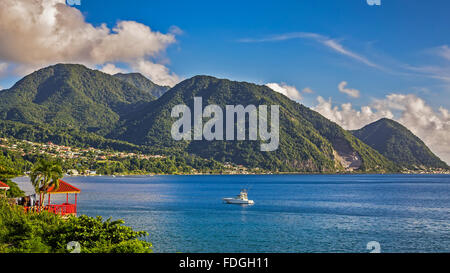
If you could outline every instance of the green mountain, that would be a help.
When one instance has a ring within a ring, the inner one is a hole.
[[[423,141],[416,136],[409,130],[398,122],[385,118],[383,118],[358,130],[352,131],[353,135],[355,136],[373,148],[392,161],[401,166],[409,168],[413,167],[420,168],[449,168],[446,163],[441,160],[427,147]]]
[[[258,167],[275,171],[322,172],[342,172],[348,170],[371,172],[397,171],[399,167],[449,167],[433,154],[422,141],[401,125],[390,120],[382,120],[356,131],[349,132],[310,109],[264,86],[243,82],[238,82],[206,76],[197,76],[186,80],[166,91],[167,87],[158,86],[138,73],[109,75],[80,65],[58,64],[37,71],[23,78],[10,88],[0,91],[0,136],[83,146],[90,145],[94,147],[122,150],[153,152],[181,155],[187,153],[223,162],[231,162],[251,167]],[[221,106],[224,111],[226,105],[280,105],[280,146],[275,152],[264,152],[260,150],[262,141],[174,141],[171,136],[171,127],[176,118],[171,118],[171,110],[175,105],[186,104],[193,110],[193,97],[202,97],[204,106],[214,104]]]
[[[273,91],[269,87],[243,82],[238,82],[206,76],[197,76],[180,83],[168,91],[157,100],[153,101],[129,114],[119,127],[106,137],[127,141],[141,145],[146,145],[163,149],[181,150],[198,155],[205,158],[212,158],[224,162],[232,162],[252,167],[259,167],[276,171],[330,172],[341,171],[347,169],[378,172],[395,170],[394,164],[370,147],[339,126],[306,107],[291,100],[285,96]],[[193,97],[202,97],[204,106],[215,103],[225,109],[225,105],[280,105],[280,148],[273,152],[260,152],[261,141],[177,141],[173,140],[170,133],[172,124],[177,119],[171,117],[171,111],[174,106],[180,104],[186,104],[193,110]]]
[[[170,87],[168,86],[161,86],[154,83],[139,73],[129,73],[127,74],[119,73],[114,75],[114,77],[126,82],[132,85],[141,90],[147,91],[149,94],[157,98],[161,97],[166,91],[170,89]]]
[[[113,129],[123,115],[143,104],[156,99],[147,92],[117,78],[99,71],[89,69],[82,65],[68,64],[58,64],[37,71],[23,78],[12,87],[0,92],[0,119],[14,121],[29,124],[47,125],[62,128],[72,128],[97,133],[101,135]]]

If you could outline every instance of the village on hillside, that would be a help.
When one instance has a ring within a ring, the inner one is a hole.
[[[169,159],[164,155],[157,155],[107,150],[90,147],[86,148],[82,148],[55,144],[51,142],[43,143],[39,143],[26,140],[22,140],[10,138],[0,138],[0,149],[4,149],[18,154],[23,157],[43,156],[47,156],[52,158],[61,159],[65,162],[72,162],[76,166],[72,168],[67,167],[65,171],[67,175],[100,175],[104,174],[108,175],[117,174],[160,174],[168,173],[160,165],[164,165]],[[250,170],[247,167],[230,163],[225,163],[220,165],[220,170],[204,170],[192,168],[186,168],[186,166],[177,166],[184,169],[170,173],[197,174],[205,174],[216,173],[219,171],[223,174],[243,174],[260,173],[263,171],[258,168]],[[140,172],[136,170],[131,171],[129,166],[117,169],[110,172],[104,171],[103,166],[117,164],[126,161],[137,162],[144,160],[154,162],[165,162],[158,165],[162,172],[154,171],[156,172],[146,171]],[[89,169],[82,166],[80,162],[90,162],[90,165],[97,167]]]

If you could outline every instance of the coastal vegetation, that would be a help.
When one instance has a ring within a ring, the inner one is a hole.
[[[135,231],[130,227],[124,226],[124,220],[114,221],[110,219],[104,220],[100,217],[90,217],[85,215],[64,217],[47,211],[35,212],[29,209],[26,213],[23,207],[10,203],[8,198],[0,197],[0,253],[66,253],[73,250],[68,246],[68,242],[78,242],[81,253],[151,253],[151,243],[140,238],[148,236],[147,232]],[[57,187],[59,180],[62,176],[61,167],[57,162],[40,159],[32,168],[31,181],[37,192],[44,196],[45,189],[53,186]],[[25,195],[14,182],[9,181],[13,186],[8,191],[8,197],[15,197]],[[9,177],[15,173],[20,173],[20,166],[13,166],[5,173]],[[0,155],[1,167],[5,163],[11,165],[11,160]],[[40,199],[42,205],[44,200]],[[4,171],[0,175],[5,175]]]
[[[110,219],[104,220],[100,217],[90,217],[83,215],[76,217],[72,216],[66,219],[54,214],[44,211],[39,213],[29,212],[25,213],[22,207],[14,205],[10,205],[5,198],[0,198],[0,253],[67,253],[74,250],[68,247],[68,242],[79,242],[81,253],[151,253],[151,243],[140,239],[148,235],[148,233],[141,231],[135,231],[130,227],[124,226],[122,220],[113,221]]]
[[[19,188],[17,184],[10,180],[18,175],[22,175],[24,171],[32,165],[31,163],[25,160],[20,156],[7,151],[8,150],[0,150],[0,181],[6,183],[10,188],[6,193],[8,198],[19,197],[23,196],[24,192]]]

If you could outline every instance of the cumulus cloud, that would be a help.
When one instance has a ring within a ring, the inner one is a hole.
[[[125,73],[129,72],[125,70],[115,66],[114,64],[109,63],[98,69],[101,71],[108,74],[113,75],[119,73]]]
[[[16,72],[27,71],[28,67],[35,68],[59,62],[70,62],[81,63],[89,66],[106,65],[108,69],[112,67],[106,63],[122,62],[132,65],[142,62],[153,62],[152,59],[163,53],[168,46],[176,42],[175,34],[182,32],[177,28],[172,28],[172,32],[165,34],[155,31],[143,24],[133,21],[120,21],[111,29],[104,24],[96,26],[86,22],[84,17],[78,9],[66,5],[64,0],[1,0],[0,5],[0,60],[17,65]],[[167,77],[174,77],[167,69]],[[156,78],[162,78],[159,74]]]
[[[381,118],[385,117],[393,119],[394,115],[389,109],[385,109],[377,111],[373,107],[369,106],[363,106],[360,110],[354,109],[351,103],[346,103],[339,106],[333,106],[331,98],[327,100],[320,96],[317,98],[318,104],[312,109],[318,112],[332,121],[337,123],[346,129],[351,130],[358,129],[364,126]]]
[[[302,98],[301,93],[295,88],[297,87],[287,85],[283,83],[280,84],[276,83],[267,83],[266,86],[277,92],[282,94],[293,100],[298,101],[300,101]]]
[[[339,106],[333,106],[331,99],[326,100],[319,96],[317,99],[318,103],[313,109],[346,129],[351,130],[358,129],[383,117],[393,119],[404,125],[416,135],[424,141],[427,146],[443,160],[450,164],[450,117],[449,110],[441,107],[436,111],[422,99],[413,94],[391,94],[382,99],[374,100],[370,105],[361,107],[358,111],[349,103],[343,104]]]
[[[154,82],[164,86],[173,86],[179,82],[180,78],[175,74],[170,72],[168,68],[163,65],[154,63],[149,61],[141,60],[132,65],[134,70],[138,71],[147,77]]]
[[[348,95],[351,97],[355,98],[359,98],[360,94],[359,90],[347,88],[346,87],[348,83],[346,81],[342,81],[338,86],[339,91]]]

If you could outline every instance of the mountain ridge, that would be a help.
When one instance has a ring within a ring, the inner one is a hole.
[[[354,135],[395,163],[403,167],[410,168],[440,168],[449,169],[449,166],[433,153],[420,138],[416,136],[407,128],[401,124],[393,120],[385,118],[379,120],[367,125],[360,129],[351,131],[353,135]]]
[[[260,168],[277,172],[395,172],[403,165],[391,160],[350,132],[305,106],[296,102],[264,85],[228,80],[205,75],[198,75],[180,82],[172,88],[163,91],[157,100],[151,93],[153,88],[168,88],[156,85],[139,73],[119,74],[111,75],[76,64],[59,64],[37,70],[18,81],[12,88],[0,91],[0,114],[2,135],[31,136],[35,139],[48,139],[45,134],[79,143],[85,141],[96,144],[135,150],[141,147],[147,151],[159,151],[163,153],[188,153],[222,162],[231,162],[254,168]],[[280,148],[273,152],[260,152],[261,140],[251,141],[174,141],[170,133],[172,124],[176,119],[170,115],[173,106],[184,103],[193,109],[193,97],[203,97],[203,107],[209,104],[216,104],[224,109],[225,105],[280,105]]]
[[[148,145],[160,147],[176,147],[206,158],[212,158],[224,162],[229,161],[253,167],[261,166],[279,171],[299,171],[314,172],[343,171],[350,168],[371,171],[393,169],[392,163],[377,152],[360,141],[339,126],[306,107],[299,104],[263,85],[219,79],[211,76],[199,75],[183,81],[168,91],[156,101],[152,102],[124,124],[109,137],[143,145]],[[280,149],[271,153],[263,153],[259,151],[260,141],[241,142],[237,141],[175,141],[171,139],[170,130],[171,123],[175,120],[170,116],[172,107],[179,104],[186,104],[193,110],[193,96],[202,97],[204,104],[217,104],[224,109],[225,105],[280,105]],[[341,158],[346,158],[350,163],[344,167],[336,154]],[[313,125],[322,126],[321,131],[327,134],[325,138]],[[360,163],[355,166],[351,166],[355,161]],[[334,137],[339,140],[330,141]],[[327,128],[334,132],[327,132]]]

